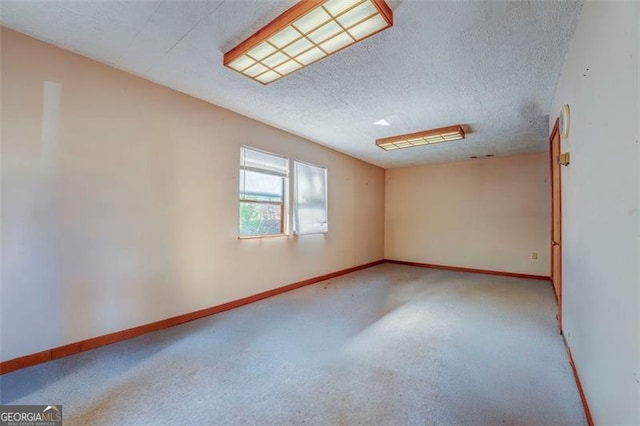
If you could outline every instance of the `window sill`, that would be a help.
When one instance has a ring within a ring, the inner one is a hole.
[[[248,236],[239,236],[236,238],[240,240],[253,239],[257,239],[274,238],[278,238],[287,237],[290,235],[288,234],[272,234],[268,235]]]
[[[328,231],[319,231],[317,232],[299,233],[294,233],[294,236],[298,237],[314,235],[324,235],[328,234]]]

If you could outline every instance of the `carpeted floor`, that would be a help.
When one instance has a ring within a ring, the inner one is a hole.
[[[19,371],[0,377],[0,401],[4,404],[63,404],[65,424],[221,424],[386,424],[484,424],[577,425],[586,422],[562,340],[556,330],[554,297],[549,282],[442,271],[389,264],[383,264],[194,322]]]

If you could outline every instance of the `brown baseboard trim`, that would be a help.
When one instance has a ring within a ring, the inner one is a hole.
[[[24,368],[78,353],[139,336],[148,333],[164,329],[229,310],[296,289],[374,266],[385,263],[385,259],[315,277],[263,292],[247,297],[212,307],[147,324],[69,344],[40,352],[0,362],[0,375],[8,373]]]
[[[0,363],[0,374],[6,373],[38,364],[50,361],[52,360],[52,350],[46,350],[41,352],[31,354]]]
[[[583,389],[575,364],[570,347],[564,335],[562,336],[572,370],[573,374],[577,387],[581,400],[585,414],[585,416],[589,426],[594,426],[593,418],[592,418],[588,403],[585,395]]]
[[[549,276],[526,274],[509,272],[488,270],[453,266],[430,264],[387,259],[386,262],[390,263],[434,269],[438,269],[461,272],[475,273],[520,278],[542,280],[550,280]]]

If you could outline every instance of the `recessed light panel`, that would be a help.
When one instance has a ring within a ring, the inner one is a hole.
[[[262,84],[268,84],[294,71],[324,58],[331,54],[373,35],[393,25],[393,17],[391,9],[387,6],[384,0],[302,0],[291,8],[224,55],[224,65]]]
[[[460,140],[465,138],[465,133],[463,129],[460,125],[446,127],[419,132],[415,133],[395,136],[376,140],[376,145],[387,151],[416,146]]]

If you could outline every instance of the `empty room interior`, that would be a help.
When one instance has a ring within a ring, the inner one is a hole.
[[[146,424],[640,425],[640,68],[640,2],[607,2],[362,0],[187,1],[0,1],[1,173],[0,425],[38,414],[56,424]]]

